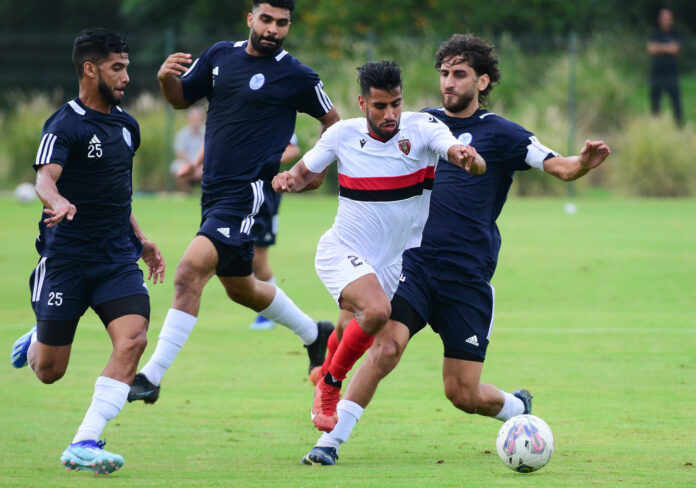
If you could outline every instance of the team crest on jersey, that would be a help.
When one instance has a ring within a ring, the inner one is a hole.
[[[126,143],[129,147],[132,147],[132,139],[130,131],[126,128],[124,126],[122,131],[123,137]]]
[[[265,81],[265,76],[261,73],[257,73],[250,78],[249,85],[250,89],[255,91],[258,90],[264,85]]]
[[[407,156],[410,152],[411,148],[411,144],[409,140],[410,139],[402,138],[404,139],[399,139],[398,144],[400,150]]]
[[[458,140],[464,145],[468,145],[471,143],[472,139],[473,138],[471,133],[465,132],[458,136]]]

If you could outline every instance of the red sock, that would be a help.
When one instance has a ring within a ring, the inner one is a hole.
[[[333,357],[338,347],[339,343],[335,328],[330,335],[328,339],[327,348],[327,353],[324,361],[322,365],[322,377],[327,373]]]
[[[351,369],[357,361],[369,348],[372,344],[374,339],[374,335],[369,335],[362,331],[356,319],[352,319],[345,329],[341,340],[330,364],[328,371],[335,380],[340,381],[344,380]]]

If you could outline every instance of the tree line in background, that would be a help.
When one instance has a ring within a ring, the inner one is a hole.
[[[293,30],[298,35],[314,43],[332,37],[368,35],[389,36],[430,35],[434,33],[474,31],[497,35],[505,32],[517,36],[557,36],[572,30],[583,36],[597,32],[620,29],[648,33],[660,7],[667,6],[674,10],[678,27],[683,31],[696,32],[696,2],[690,0],[587,0],[566,2],[555,0],[506,0],[483,2],[475,0],[386,0],[379,2],[369,0],[297,0]],[[86,2],[82,0],[53,0],[48,8],[44,0],[2,0],[0,4],[0,29],[48,30],[52,31],[77,30],[98,24],[127,34],[149,30],[164,30],[170,27],[182,34],[196,34],[207,33],[226,36],[231,32],[245,32],[243,21],[251,6],[251,0],[102,0],[98,2]]]

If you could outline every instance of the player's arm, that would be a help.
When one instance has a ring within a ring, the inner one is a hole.
[[[485,173],[486,169],[486,165],[485,161],[478,153],[473,146],[457,144],[450,147],[447,154],[449,161],[465,170],[472,175],[479,175]]]
[[[340,121],[340,117],[334,106],[327,113],[320,117],[318,119],[320,123],[320,136],[331,126],[336,123]]]
[[[178,52],[168,56],[158,71],[158,79],[162,93],[166,100],[176,109],[188,108],[191,104],[185,99],[182,84],[180,77],[188,70],[188,67],[191,63],[191,54]]]
[[[579,155],[566,157],[562,156],[557,156],[546,159],[543,163],[543,170],[548,173],[564,181],[573,181],[583,176],[593,169],[601,165],[611,152],[609,146],[602,141],[593,141],[587,140]]]
[[[279,193],[284,193],[288,192],[295,193],[316,189],[319,186],[314,181],[317,177],[326,173],[326,169],[321,173],[315,173],[310,171],[305,164],[303,160],[300,160],[289,170],[277,174],[272,181],[272,186],[275,191]],[[321,180],[324,180],[322,175]]]
[[[680,44],[678,41],[664,42],[660,42],[650,41],[647,45],[647,49],[648,53],[652,56],[665,55],[677,56],[680,51]]]
[[[42,202],[45,208],[44,212],[51,217],[44,219],[44,222],[49,228],[57,225],[64,219],[72,222],[77,210],[75,206],[59,193],[56,183],[62,173],[63,166],[54,162],[38,167],[35,188],[37,195]]]
[[[160,251],[157,244],[147,239],[147,238],[142,231],[132,211],[130,217],[130,222],[136,236],[139,239],[143,246],[141,258],[146,264],[148,268],[148,275],[147,280],[153,279],[153,284],[158,283],[158,279],[161,284],[164,280],[166,264]]]

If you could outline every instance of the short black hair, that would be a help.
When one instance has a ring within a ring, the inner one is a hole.
[[[295,6],[295,0],[253,0],[252,5],[252,9],[255,8],[259,5],[265,3],[270,5],[274,7],[286,9],[290,11],[291,14],[294,10]]]
[[[484,90],[479,92],[479,103],[483,108],[487,105],[490,93],[493,88],[493,84],[499,82],[501,75],[498,66],[499,61],[493,45],[483,38],[470,34],[454,34],[446,41],[441,44],[436,54],[435,64],[435,68],[439,70],[443,62],[449,58],[459,58],[462,62],[466,62],[471,66],[478,76],[485,74],[489,75],[490,81],[488,87]]]
[[[363,96],[369,95],[371,88],[381,89],[389,92],[402,87],[401,68],[395,61],[381,60],[383,61],[374,61],[368,62],[361,66],[357,67],[358,73],[358,82]]]
[[[75,38],[72,57],[79,79],[84,76],[83,66],[85,62],[91,62],[97,64],[105,60],[112,53],[129,53],[129,48],[123,37],[105,28],[91,28],[83,31]]]

